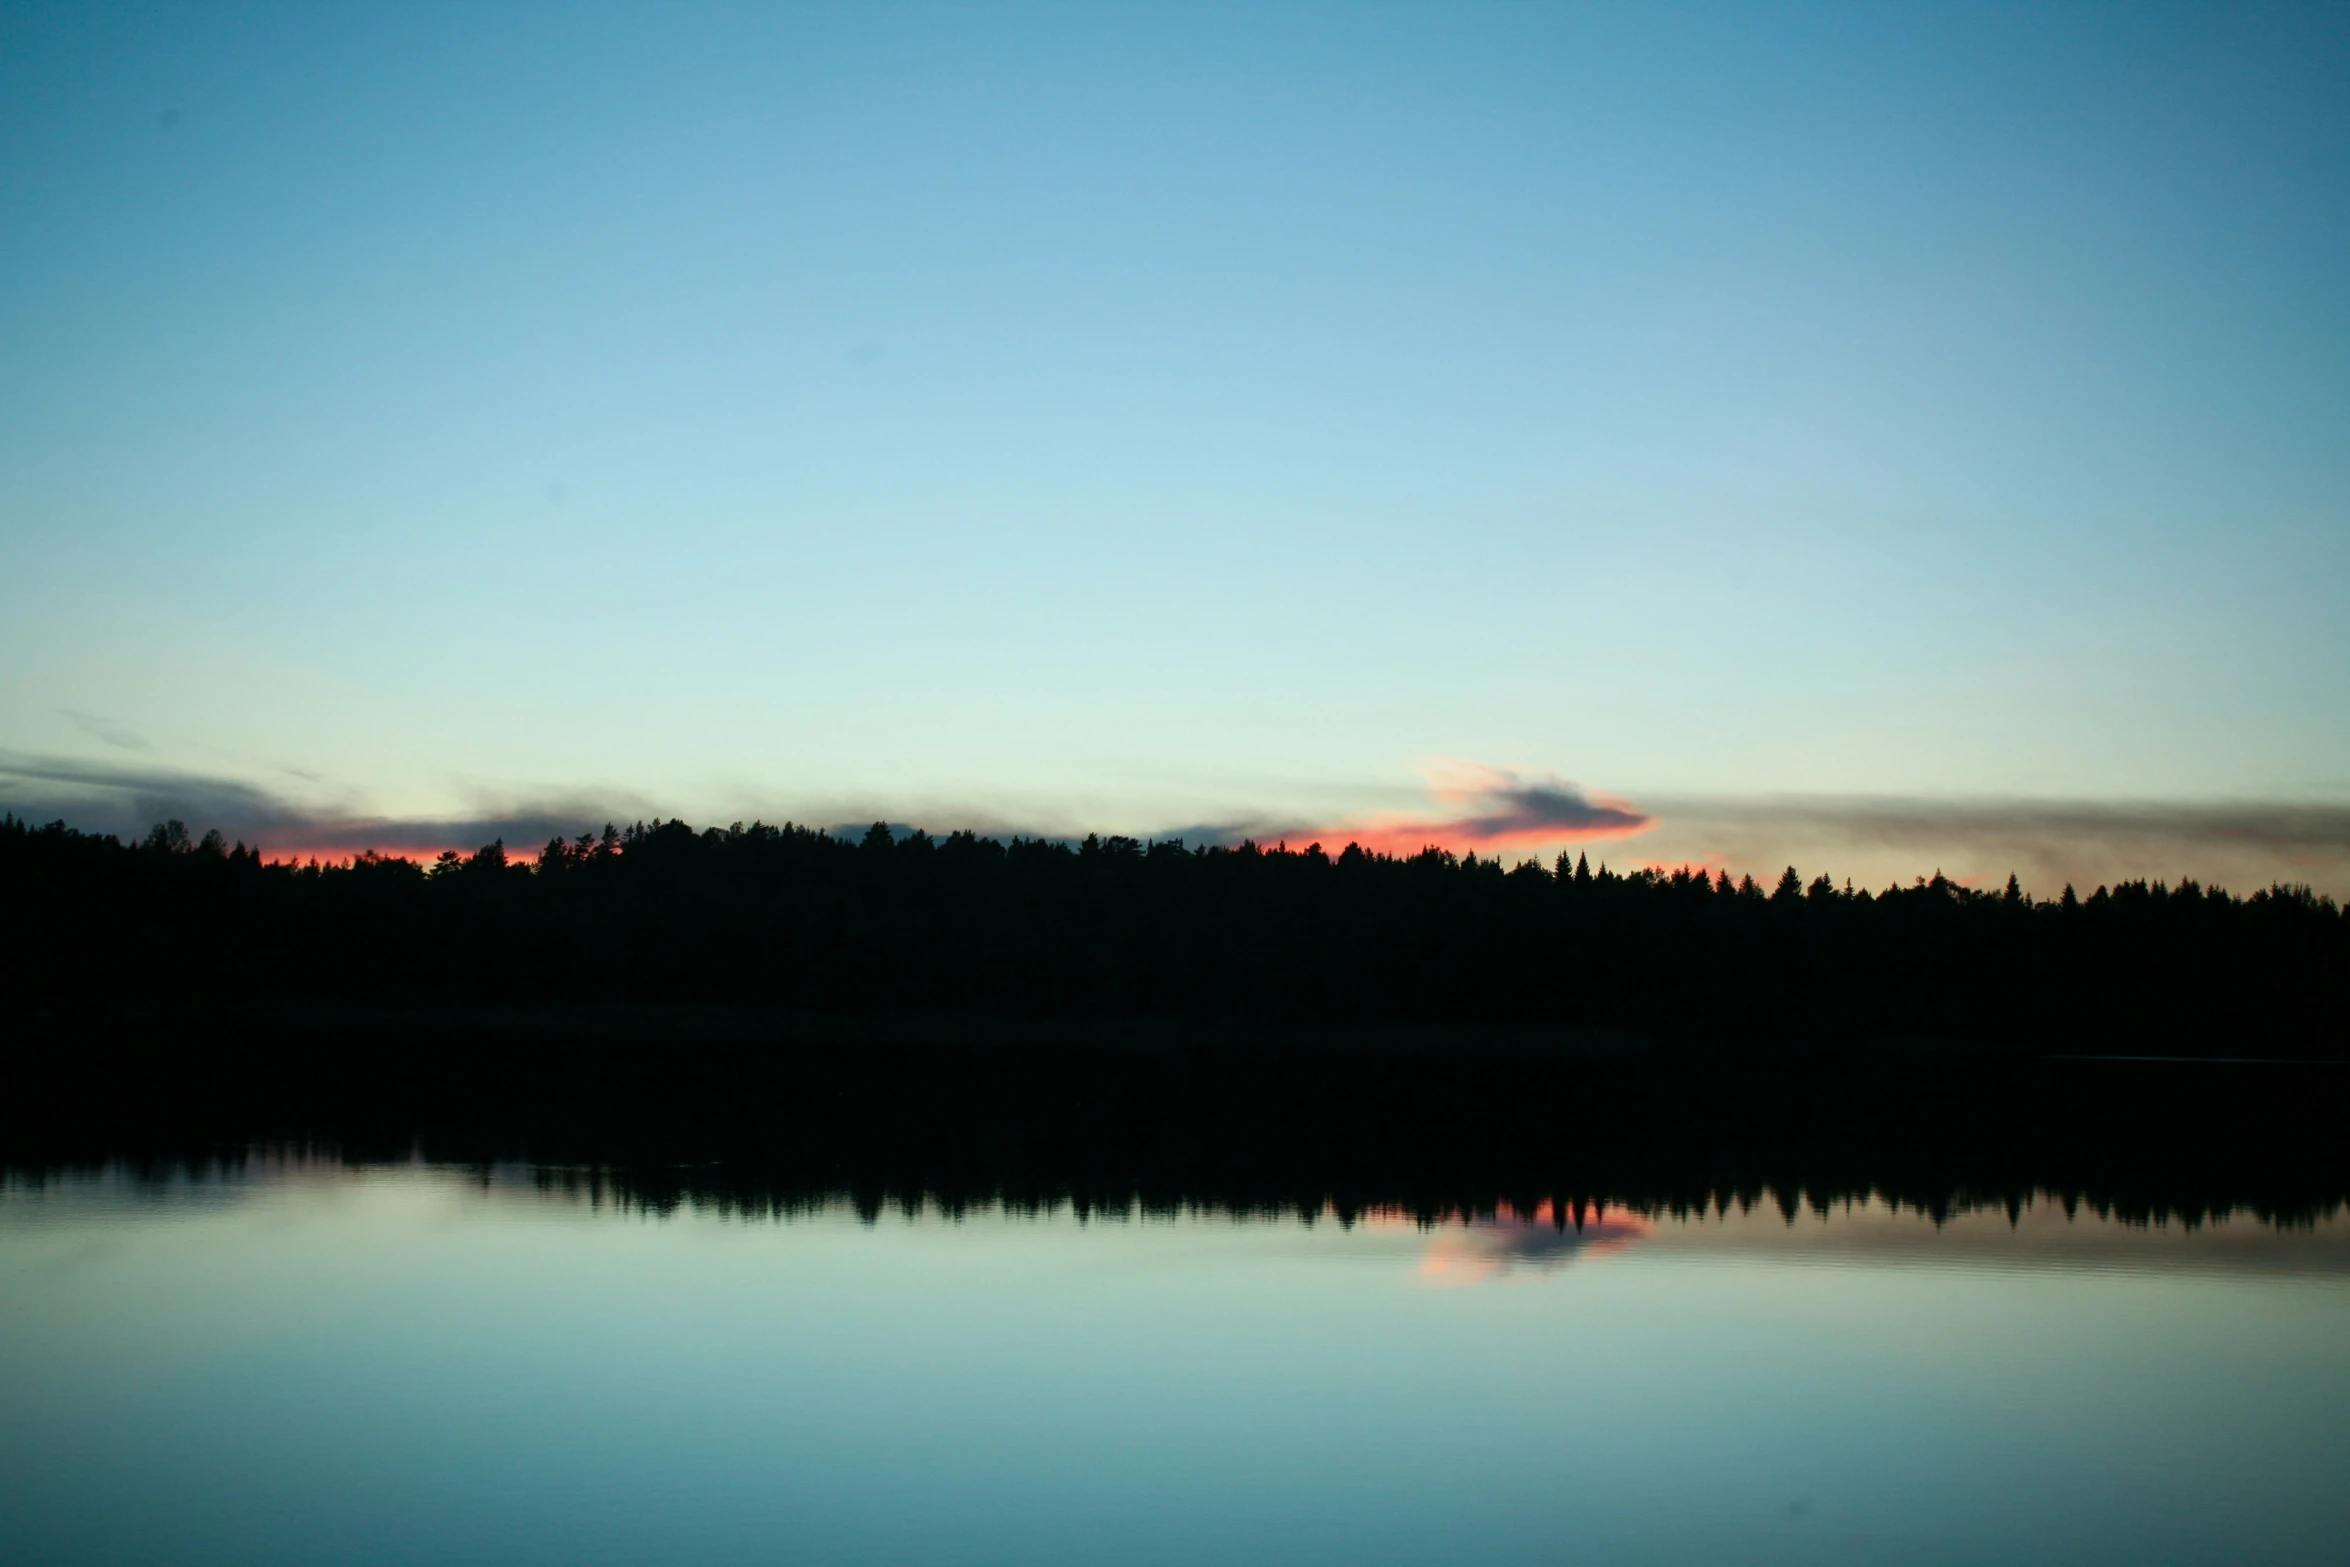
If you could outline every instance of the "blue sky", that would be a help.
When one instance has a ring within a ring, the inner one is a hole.
[[[1633,805],[1655,825],[1624,851],[1854,872],[2022,860],[2056,874],[2170,874],[2263,846],[2281,875],[2350,880],[2350,12],[2315,7],[134,8],[4,6],[0,34],[0,802],[106,824],[179,802],[286,840],[320,823],[524,824],[617,812],[1117,830],[1307,830],[1442,811],[1427,785],[1470,767]]]

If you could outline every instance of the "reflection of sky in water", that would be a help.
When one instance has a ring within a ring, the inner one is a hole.
[[[779,1223],[686,1206],[665,1217],[540,1186],[528,1172],[285,1164],[217,1183],[73,1179],[0,1196],[0,1504],[14,1559],[48,1562],[531,1562],[2330,1561],[2350,1517],[2338,1480],[2350,1447],[2350,1235],[2342,1215],[2285,1235],[2247,1221],[2134,1229],[2040,1205],[1934,1221],[1872,1205],[1786,1218],[1775,1205],[1690,1218],[1538,1209],[1428,1227],[1385,1213],[1356,1222],[975,1213],[961,1222],[824,1209]]]

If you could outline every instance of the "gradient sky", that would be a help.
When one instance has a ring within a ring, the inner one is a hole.
[[[2278,865],[2350,884],[2350,9],[2147,7],[52,7],[7,2],[0,30],[0,802],[100,822],[169,802],[451,823],[625,812],[1149,832],[1208,825],[1312,828],[1441,812],[1423,780],[1466,766],[1566,781],[1655,818],[1658,852],[1771,859],[1786,811],[1809,812],[1822,869],[1874,866],[1838,812],[1926,811],[1903,862],[2050,807],[2180,823],[2149,861],[2301,811]]]

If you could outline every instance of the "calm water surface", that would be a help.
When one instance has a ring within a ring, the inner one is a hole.
[[[988,1214],[809,1212],[778,1220],[685,1207],[662,1216],[552,1188],[529,1172],[260,1162],[229,1178],[154,1183],[101,1175],[0,1191],[0,1552],[22,1563],[2340,1562],[2350,1519],[2350,1224],[2131,1227],[2045,1205],[1934,1222],[1881,1208],[1651,1218],[1612,1209],[1560,1230],[1548,1213],[1476,1223]]]

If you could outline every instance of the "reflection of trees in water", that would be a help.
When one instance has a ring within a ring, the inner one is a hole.
[[[1428,1213],[1384,1205],[1344,1214],[1335,1207],[1238,1209],[1216,1203],[1086,1205],[1070,1200],[961,1201],[951,1206],[905,1193],[885,1199],[814,1188],[787,1194],[766,1187],[753,1196],[719,1167],[704,1167],[681,1185],[670,1170],[647,1182],[624,1171],[572,1166],[347,1163],[327,1149],[258,1147],[190,1163],[168,1161],[0,1171],[0,1201],[49,1198],[117,1213],[220,1207],[391,1175],[439,1184],[460,1183],[488,1202],[550,1205],[618,1216],[711,1217],[782,1227],[825,1221],[955,1226],[994,1222],[1160,1227],[1180,1223],[1349,1231],[1407,1244],[1420,1282],[1443,1289],[1543,1276],[1638,1249],[1643,1255],[2141,1271],[2350,1277],[2350,1213],[2337,1201],[2283,1219],[2242,1210],[2145,1218],[2100,1212],[2054,1194],[1944,1206],[1938,1213],[1851,1193],[1832,1201],[1723,1193],[1715,1200],[1639,1207],[1610,1197],[1491,1203]]]
[[[2196,1222],[2234,1211],[2290,1223],[2331,1211],[2350,1195],[2350,1071],[2329,1067],[2016,1060],[1996,1053],[1590,1050],[1467,1031],[1333,1037],[1231,1033],[983,1036],[957,1024],[890,1033],[833,1022],[745,1037],[696,1037],[653,1014],[637,1029],[493,1018],[262,1025],[232,1014],[94,1023],[53,1018],[17,1031],[0,1105],[0,1167],[33,1170],[141,1159],[163,1165],[305,1142],[344,1159],[534,1169],[547,1181],[659,1212],[685,1202],[748,1214],[788,1214],[837,1201],[872,1219],[886,1212],[1277,1215],[1348,1224],[1400,1213],[1420,1222],[1563,1214],[1600,1204],[1657,1219],[1760,1210],[1787,1219],[1875,1201],[1936,1219],[2044,1202],[2136,1222]]]
[[[1659,1226],[1702,1225],[1793,1231],[1798,1223],[1850,1225],[1856,1216],[1896,1219],[1935,1232],[1985,1216],[2012,1230],[2031,1215],[2097,1227],[2167,1228],[2190,1234],[2212,1225],[2255,1225],[2267,1230],[2307,1232],[2342,1219],[2350,1199],[2313,1197],[2287,1206],[2261,1202],[2185,1202],[2153,1206],[2087,1199],[2077,1190],[2036,1189],[1985,1194],[1953,1190],[1928,1196],[1879,1188],[1760,1190],[1583,1193],[1519,1202],[1497,1197],[1445,1204],[1237,1201],[1202,1192],[1176,1200],[1099,1192],[1084,1195],[958,1191],[943,1196],[911,1187],[849,1189],[820,1182],[788,1187],[762,1171],[713,1165],[693,1168],[518,1167],[507,1176],[542,1193],[594,1206],[657,1215],[697,1211],[756,1221],[785,1222],[846,1212],[863,1222],[956,1222],[993,1215],[1111,1221],[1200,1219],[1413,1230],[1440,1237],[1456,1231],[1472,1233],[1443,1256],[1552,1267],[1579,1254],[1605,1255],[1656,1234]]]
[[[126,1211],[237,1203],[285,1189],[321,1189],[395,1170],[445,1183],[454,1178],[495,1201],[532,1201],[656,1219],[700,1215],[782,1226],[851,1216],[864,1224],[963,1224],[990,1219],[1269,1224],[1390,1233],[1419,1239],[1417,1273],[1429,1286],[1458,1287],[1545,1273],[1641,1247],[1679,1252],[2068,1266],[2350,1274],[2350,1206],[2338,1198],[2280,1212],[2252,1206],[2123,1211],[2067,1191],[1949,1193],[1923,1204],[1880,1191],[1721,1191],[1635,1198],[1617,1192],[1448,1204],[1231,1203],[1204,1192],[1178,1200],[961,1191],[944,1199],[912,1189],[846,1189],[823,1182],[784,1184],[769,1172],[714,1163],[637,1168],[482,1161],[442,1164],[415,1153],[391,1165],[314,1144],[257,1145],[189,1158],[166,1156],[0,1169],[0,1200],[55,1195]]]
[[[2198,1225],[2235,1216],[2291,1228],[2335,1216],[2350,1194],[2350,1153],[2333,1135],[2342,1096],[2246,1076],[2229,1093],[2189,1083],[2155,1097],[2124,1095],[2097,1120],[2051,1093],[2004,1087],[2038,1114],[2002,1124],[1953,1109],[1946,1121],[1889,1120],[1885,1100],[1847,1095],[1806,1121],[1759,1097],[1742,1100],[1735,1128],[1682,1095],[1669,1118],[1624,1111],[1601,1126],[1533,1114],[1419,1117],[1447,1097],[1444,1081],[1413,1073],[1389,1095],[1313,1100],[1256,1078],[1262,1097],[1192,1103],[1147,1081],[1066,1097],[999,1084],[1000,1102],[943,1076],[936,1100],[863,1098],[841,1089],[795,1101],[746,1088],[728,1116],[685,1116],[651,1092],[632,1104],[519,1105],[502,1096],[461,1116],[401,1103],[289,1110],[230,1085],[216,1098],[118,1079],[69,1106],[34,1079],[0,1109],[0,1166],[10,1183],[37,1183],[54,1173],[110,1167],[154,1188],[251,1172],[272,1179],[323,1179],[330,1167],[421,1161],[472,1170],[477,1180],[659,1215],[685,1207],[766,1220],[845,1208],[864,1220],[1011,1213],[1114,1219],[1210,1216],[1350,1225],[1481,1225],[1523,1261],[1631,1236],[1630,1224],[1752,1217],[1782,1227],[1872,1206],[1939,1225],[1985,1213],[2011,1225],[2033,1210],[2131,1225]],[[289,1113],[311,1117],[300,1142],[280,1142]]]

